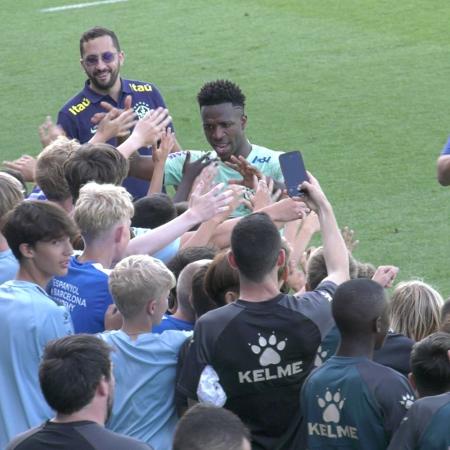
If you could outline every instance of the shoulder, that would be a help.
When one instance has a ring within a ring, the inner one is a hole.
[[[123,450],[148,450],[152,448],[147,445],[133,438],[116,433],[101,426],[94,423],[77,426],[77,431],[92,445],[94,450],[104,450],[108,449]]]
[[[44,423],[27,431],[22,433],[17,436],[10,442],[6,448],[6,450],[11,450],[32,449],[33,445],[34,436],[40,432],[44,428],[46,423]]]
[[[75,114],[76,116],[78,111],[71,111],[71,108],[76,107],[80,105],[88,106],[90,102],[90,100],[86,97],[84,93],[84,89],[78,93],[67,101],[61,108],[59,112],[75,116]]]

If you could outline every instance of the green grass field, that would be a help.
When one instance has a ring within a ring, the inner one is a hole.
[[[217,2],[202,0],[144,1],[138,0],[51,13],[40,13],[41,8],[70,4],[69,0],[27,0],[22,2],[3,0],[1,38],[3,50],[0,73],[3,111],[0,131],[2,159],[14,158],[24,152],[35,154],[40,150],[36,129],[48,113],[55,117],[60,106],[79,90],[84,80],[78,61],[78,40],[82,31],[98,23],[116,30],[127,57],[122,73],[126,77],[154,82],[162,91],[173,115],[179,141],[187,148],[207,148],[200,125],[195,96],[203,82],[218,78],[229,78],[238,83],[247,95],[249,120],[248,135],[253,142],[280,150],[301,149],[308,167],[319,179],[333,204],[340,224],[354,227],[361,242],[355,254],[357,258],[377,264],[397,264],[401,269],[399,279],[418,277],[436,286],[444,296],[450,296],[450,246],[445,236],[450,224],[450,189],[439,187],[435,175],[435,162],[450,130],[450,115],[446,112],[450,94],[450,46],[448,30],[450,3],[446,0],[327,0],[257,0]]]

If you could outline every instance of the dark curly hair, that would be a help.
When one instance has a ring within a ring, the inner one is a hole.
[[[236,84],[228,80],[217,80],[205,83],[198,94],[197,98],[200,108],[204,106],[216,105],[224,103],[230,103],[234,106],[239,106],[243,108],[245,107],[245,96]]]

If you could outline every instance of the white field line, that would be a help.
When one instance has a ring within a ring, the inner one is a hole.
[[[54,12],[56,12],[63,11],[73,9],[77,9],[100,5],[106,4],[110,4],[114,3],[125,2],[129,0],[100,0],[102,1],[97,1],[85,3],[81,3],[56,7],[52,7],[39,10],[43,13]]]

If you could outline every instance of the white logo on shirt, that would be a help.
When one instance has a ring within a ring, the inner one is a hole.
[[[324,362],[328,354],[328,350],[322,350],[322,348],[320,345],[317,351],[316,356],[314,363],[314,366],[317,368],[321,366]]]
[[[287,338],[284,340],[278,342],[278,340],[274,331],[268,340],[259,334],[258,345],[253,344],[249,344],[253,353],[257,355],[261,354],[259,360],[260,366],[265,367],[273,364],[275,365],[280,363],[281,359],[280,354],[275,350],[281,351],[285,350]]]
[[[299,374],[303,371],[303,361],[296,361],[288,364],[280,365],[282,361],[280,353],[284,351],[286,347],[287,338],[281,340],[273,333],[267,338],[258,333],[259,338],[256,344],[248,344],[252,353],[256,355],[260,355],[258,359],[259,364],[262,368],[253,370],[239,371],[238,374],[239,383],[253,383],[278,379],[288,377]]]
[[[335,423],[339,423],[340,419],[340,412],[343,407],[345,402],[345,398],[341,398],[341,394],[339,390],[333,395],[328,388],[323,398],[318,397],[318,404],[323,410],[322,416],[324,421],[327,423],[331,422]]]
[[[135,104],[133,108],[136,114],[138,115],[139,119],[143,119],[143,118],[146,114],[146,113],[150,111],[150,109],[149,105],[144,102],[139,102]]]
[[[406,394],[402,396],[402,400],[400,400],[400,404],[405,407],[406,411],[407,409],[408,411],[414,402],[414,398],[411,394],[407,393]]]

